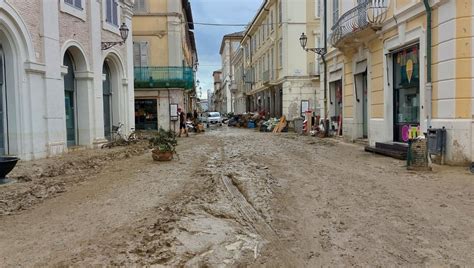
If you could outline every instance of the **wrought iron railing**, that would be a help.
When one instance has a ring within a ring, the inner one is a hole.
[[[134,67],[134,82],[135,88],[176,88],[193,89],[194,83],[194,70],[190,67]]]
[[[330,37],[330,41],[332,45],[337,47],[338,42],[342,39],[368,27],[376,28],[381,27],[385,20],[387,15],[388,4],[388,0],[366,0],[364,1],[342,15],[337,22],[332,28],[332,33]]]

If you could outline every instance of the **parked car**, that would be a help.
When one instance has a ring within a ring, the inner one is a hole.
[[[208,127],[212,125],[215,125],[222,126],[222,118],[219,112],[206,112],[202,118],[202,122]]]

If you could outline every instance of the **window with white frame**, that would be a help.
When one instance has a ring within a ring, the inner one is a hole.
[[[82,10],[83,9],[83,5],[82,1],[84,0],[64,0],[65,3],[74,7]]]
[[[119,23],[118,18],[118,5],[117,1],[119,0],[105,0],[106,2],[106,22],[107,22],[113,25],[118,26]]]
[[[58,3],[60,3],[60,11],[71,15],[81,19],[81,20],[86,21],[87,17],[86,8],[86,4],[85,0],[62,0]]]

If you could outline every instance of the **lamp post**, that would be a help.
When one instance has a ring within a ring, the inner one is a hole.
[[[325,56],[327,52],[326,45],[322,48],[307,48],[307,42],[308,38],[303,32],[299,39],[300,43],[304,51],[310,51],[320,55],[323,62],[324,68],[324,115],[325,135],[327,136],[329,129],[328,111],[327,104],[327,66]],[[326,43],[326,38],[324,38],[325,40],[325,45]]]
[[[122,40],[123,41],[107,42],[102,42],[101,44],[101,48],[102,50],[106,50],[116,45],[123,45],[127,39],[129,34],[129,30],[126,24],[124,22],[120,27],[119,29]]]

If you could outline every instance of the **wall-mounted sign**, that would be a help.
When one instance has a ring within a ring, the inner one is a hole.
[[[301,116],[305,117],[303,116],[305,116],[305,112],[309,110],[309,100],[302,100],[301,103]]]
[[[178,104],[170,104],[170,120],[173,121],[177,121],[179,117],[178,112]]]

